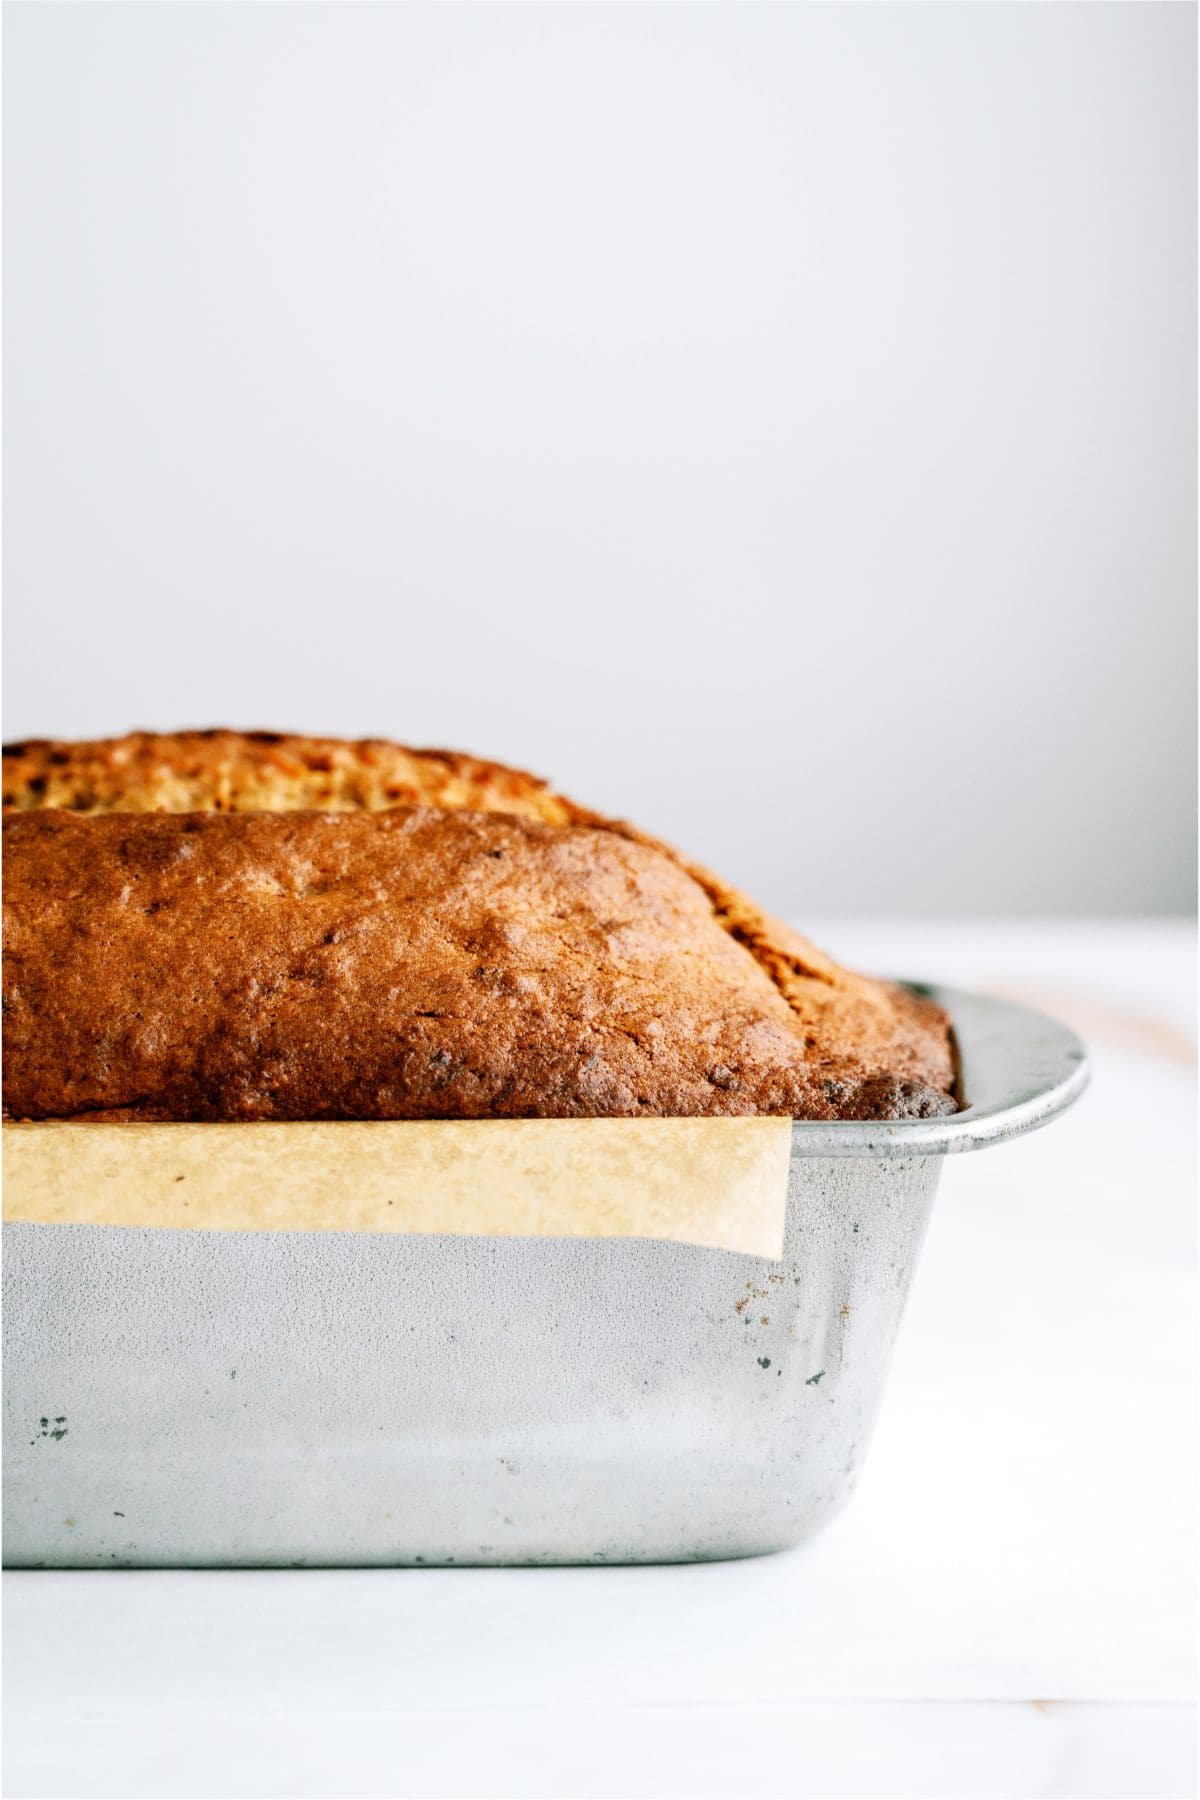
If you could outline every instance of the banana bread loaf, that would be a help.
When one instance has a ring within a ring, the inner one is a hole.
[[[24,743],[5,750],[5,1105],[10,1116],[170,1120],[781,1114],[803,1119],[922,1117],[955,1109],[953,1055],[946,1015],[905,990],[847,973],[739,893],[630,826],[585,812],[532,776],[458,754],[269,734],[184,732],[83,743]]]

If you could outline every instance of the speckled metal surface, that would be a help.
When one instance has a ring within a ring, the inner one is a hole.
[[[94,1226],[5,1226],[5,1559],[9,1566],[90,1567],[576,1563],[682,1560],[758,1554],[796,1542],[828,1520],[849,1498],[864,1455],[944,1154],[1039,1124],[1073,1099],[1085,1080],[1082,1048],[1071,1034],[1023,1008],[939,993],[956,1020],[969,1107],[954,1118],[902,1126],[794,1127],[784,1257],[777,1262],[657,1242],[137,1230]]]

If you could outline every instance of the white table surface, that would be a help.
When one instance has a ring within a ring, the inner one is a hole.
[[[1070,1116],[1024,1141],[948,1163],[871,1454],[853,1505],[824,1535],[795,1551],[755,1561],[682,1567],[543,1570],[20,1573],[6,1576],[7,1796],[822,1796],[1063,1796],[1167,1800],[1195,1794],[1193,1526],[1194,936],[1181,924],[826,925],[822,940],[849,962],[1027,997],[1075,1023],[1094,1051],[1094,1086]]]

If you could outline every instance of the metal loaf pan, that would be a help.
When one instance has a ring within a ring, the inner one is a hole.
[[[619,1563],[741,1557],[794,1545],[845,1505],[861,1468],[944,1155],[983,1147],[1047,1122],[1084,1088],[1086,1053],[1071,1031],[1019,1005],[930,987],[954,1021],[967,1104],[952,1116],[905,1123],[797,1123],[793,1126],[785,1248],[780,1262],[655,1241],[136,1229],[83,1225],[6,1225],[5,1560],[12,1567],[316,1566]]]

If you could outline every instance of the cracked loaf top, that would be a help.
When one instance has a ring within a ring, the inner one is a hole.
[[[955,1110],[953,1056],[946,1015],[903,990],[848,973],[723,883],[630,826],[589,814],[531,776],[459,754],[270,734],[195,732],[80,743],[22,743],[5,750],[5,1105],[10,1116],[185,1120],[780,1114],[802,1119],[898,1119]]]

